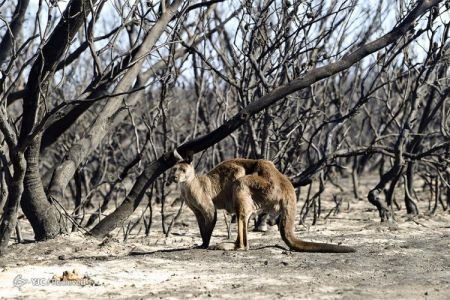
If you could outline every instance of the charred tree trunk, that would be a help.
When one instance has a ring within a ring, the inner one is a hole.
[[[6,180],[7,172],[8,172],[6,158],[5,161],[2,161],[2,170],[0,170],[0,214],[4,213],[3,212],[3,209],[6,203],[8,196],[8,184]]]
[[[60,226],[61,216],[57,209],[48,201],[39,172],[40,148],[43,129],[35,128],[42,120],[45,112],[43,107],[44,97],[48,94],[52,76],[56,71],[60,59],[70,46],[72,41],[96,1],[80,0],[72,0],[68,4],[59,22],[39,53],[30,71],[23,99],[23,109],[22,124],[20,129],[19,146],[25,150],[25,158],[28,162],[24,182],[24,191],[22,196],[21,207],[33,227],[36,240],[42,240],[52,238],[59,234],[64,228]]]
[[[450,207],[450,187],[447,186],[446,191],[446,209],[447,211]],[[446,172],[447,174],[447,182],[450,182],[450,171],[448,168]]]
[[[391,208],[391,213],[394,204],[396,208],[398,210],[402,209],[401,208],[398,204],[394,195],[397,184],[400,179],[403,172],[403,168],[401,168],[401,169],[398,173],[392,180],[389,185],[389,188],[385,189],[384,188],[386,200],[387,205]],[[394,217],[393,213],[391,217]]]
[[[13,41],[17,39],[17,36],[23,27],[23,23],[26,11],[29,4],[30,0],[19,0],[16,6],[11,23],[6,31],[4,36],[0,44],[0,64],[4,62],[6,58],[10,55],[11,49],[14,46]]]
[[[358,170],[358,157],[354,157],[353,161],[352,170],[352,178],[353,192],[355,199],[360,199],[360,197],[358,189],[359,185]]]
[[[25,174],[26,166],[26,162],[23,153],[17,152],[13,149],[10,154],[13,165],[14,170],[14,174],[12,177],[10,182],[8,182],[8,197],[4,209],[1,220],[0,227],[0,256],[4,254],[8,245],[10,237],[15,228],[17,223],[17,219],[18,209],[20,201],[23,191],[23,181]]]
[[[369,202],[375,206],[378,210],[381,222],[388,221],[392,220],[392,216],[391,211],[388,204],[385,198],[384,200],[379,196],[382,194],[383,190],[388,183],[393,181],[396,177],[400,175],[402,171],[400,164],[396,163],[390,170],[382,175],[380,180],[378,184],[368,194],[368,198]]]
[[[39,134],[30,146],[25,153],[25,158],[27,162],[27,166],[24,181],[24,190],[21,203],[22,210],[32,226],[36,240],[43,240],[53,238],[61,232],[66,230],[61,226],[62,216],[56,208],[55,205],[49,202],[46,195],[43,187],[39,170],[39,161],[40,141],[41,135]]]
[[[405,204],[407,212],[407,214],[415,216],[419,213],[418,209],[412,197],[413,197],[414,192],[413,190],[414,164],[413,162],[409,162],[406,170],[405,179]]]

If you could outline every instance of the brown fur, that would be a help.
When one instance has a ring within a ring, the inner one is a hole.
[[[203,242],[202,247],[207,248],[214,228],[217,217],[216,209],[224,209],[231,213],[236,213],[238,220],[238,236],[236,242],[236,249],[249,249],[248,236],[248,221],[253,212],[260,211],[271,213],[281,212],[280,225],[280,232],[282,238],[291,250],[306,252],[330,252],[337,253],[354,252],[354,248],[323,243],[305,242],[295,237],[296,197],[294,187],[288,178],[278,171],[272,162],[265,160],[239,159],[232,159],[221,163],[205,175],[196,175],[193,166],[186,162],[180,162],[176,165],[174,180],[181,183],[181,193],[187,205],[193,210],[198,222]]]

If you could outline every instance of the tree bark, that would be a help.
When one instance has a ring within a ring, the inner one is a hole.
[[[368,201],[378,209],[379,214],[381,222],[387,221],[391,221],[393,217],[390,210],[388,206],[391,205],[387,201],[388,199],[383,200],[380,196],[382,193],[387,183],[391,182],[392,189],[395,185],[395,179],[399,176],[403,169],[400,163],[396,161],[391,169],[382,175],[380,180],[378,184],[368,193]]]
[[[408,162],[408,164],[405,176],[406,181],[405,184],[405,204],[407,212],[407,214],[415,216],[419,214],[419,212],[417,206],[412,198],[414,193],[413,189],[414,173],[414,162]]]
[[[43,240],[53,238],[62,232],[66,231],[62,223],[63,217],[57,209],[54,204],[49,202],[45,193],[39,170],[39,158],[41,133],[36,136],[31,144],[25,152],[25,158],[27,162],[27,168],[24,180],[24,191],[22,197],[21,206],[22,210],[27,217],[33,229],[36,240]]]
[[[13,16],[12,20],[9,26],[10,30],[7,29],[3,38],[0,44],[0,65],[4,62],[9,55],[14,44],[13,43],[17,37],[22,28],[25,14],[30,1],[31,0],[18,0]]]
[[[23,153],[17,152],[13,150],[10,152],[10,156],[13,166],[14,170],[14,174],[11,180],[8,185],[8,196],[7,200],[2,216],[0,226],[0,256],[4,255],[9,242],[11,234],[14,230],[16,226],[19,203],[23,192],[23,180],[25,176],[26,165],[26,161]]]

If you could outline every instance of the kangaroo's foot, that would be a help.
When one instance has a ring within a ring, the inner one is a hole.
[[[208,249],[209,245],[202,244],[200,245],[196,245],[192,248],[195,249]]]

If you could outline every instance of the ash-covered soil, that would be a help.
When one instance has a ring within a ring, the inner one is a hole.
[[[352,246],[357,249],[356,253],[342,254],[291,253],[283,243],[275,226],[265,233],[253,232],[249,234],[251,251],[200,250],[191,248],[201,241],[194,215],[186,207],[168,237],[161,232],[160,220],[156,213],[150,235],[146,237],[141,233],[129,236],[127,242],[123,241],[122,230],[118,230],[108,239],[101,241],[75,233],[44,242],[11,245],[9,253],[0,259],[0,298],[39,299],[130,298],[167,299],[211,298],[220,299],[241,297],[251,299],[450,299],[450,213],[439,208],[434,216],[427,216],[428,200],[425,193],[418,204],[423,214],[411,220],[404,214],[404,210],[396,213],[396,224],[379,224],[377,213],[367,201],[354,199],[349,193],[343,193],[344,203],[339,214],[323,219],[324,213],[316,226],[297,225],[297,235],[306,240],[336,243]],[[213,234],[212,245],[220,243],[227,239],[227,232],[222,212],[218,212],[218,223]],[[327,210],[333,208],[331,197],[337,190],[330,187],[322,200]],[[64,270],[77,275],[79,280],[69,281],[56,281],[51,278],[63,278]],[[174,214],[179,210],[177,206],[168,208]],[[232,224],[233,240],[236,234],[234,224]]]

